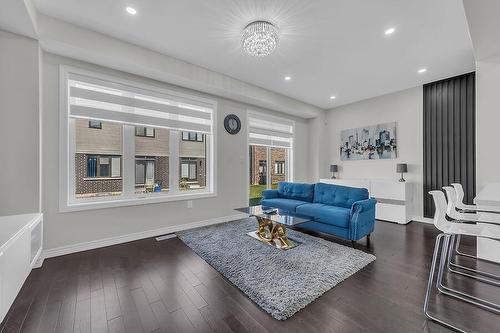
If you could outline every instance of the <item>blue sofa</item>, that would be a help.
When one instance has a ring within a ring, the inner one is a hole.
[[[302,183],[280,182],[277,190],[264,190],[261,206],[276,208],[294,214],[315,217],[314,221],[300,224],[301,228],[333,235],[354,242],[366,236],[368,241],[370,233],[374,231],[375,217],[375,208],[376,200],[368,197],[368,191],[363,188],[356,188],[323,183],[311,184]]]

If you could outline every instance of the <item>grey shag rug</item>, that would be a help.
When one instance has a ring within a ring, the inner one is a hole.
[[[326,292],[376,259],[373,255],[355,249],[289,229],[287,231],[289,238],[302,242],[299,246],[286,251],[279,250],[251,237],[246,233],[256,230],[257,225],[254,219],[250,218],[179,232],[178,237],[208,263],[246,294],[251,299],[273,317],[279,320],[285,320]]]

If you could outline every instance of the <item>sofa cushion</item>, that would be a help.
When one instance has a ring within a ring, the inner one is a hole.
[[[314,203],[305,203],[307,204],[302,205],[296,209],[296,213],[301,215],[315,217],[315,218],[319,218],[318,213],[319,208],[326,206],[324,204]]]
[[[261,204],[264,207],[269,207],[282,209],[289,212],[295,213],[296,211],[296,207],[308,203],[303,201],[291,199],[279,198],[274,198],[270,199],[262,199]]]
[[[309,203],[301,205],[296,208],[296,213],[298,214],[315,217],[316,219],[315,221],[335,226],[344,228],[348,228],[350,219],[350,209],[341,207],[325,205],[325,204],[314,203],[312,204]]]
[[[314,193],[315,184],[299,183],[284,182],[280,182],[278,186],[278,191],[280,199],[281,198],[291,199],[303,201],[312,202]]]
[[[333,184],[317,183],[314,189],[314,203],[319,203],[334,206],[346,208],[351,208],[353,203],[361,200],[368,199],[368,193],[367,189],[363,188],[358,188],[336,185]]]

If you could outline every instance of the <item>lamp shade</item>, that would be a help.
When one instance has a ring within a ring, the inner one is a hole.
[[[330,172],[338,172],[338,165],[330,165]]]
[[[396,172],[400,173],[404,173],[408,172],[407,169],[407,164],[405,163],[400,163],[402,164],[397,164],[396,171]]]

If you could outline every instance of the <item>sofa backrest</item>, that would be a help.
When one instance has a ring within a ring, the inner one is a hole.
[[[314,193],[315,184],[300,183],[284,182],[280,182],[278,185],[278,194],[280,198],[299,200],[303,201],[312,202]]]
[[[314,203],[320,203],[335,206],[347,208],[351,208],[353,203],[360,200],[368,199],[369,197],[367,189],[363,188],[358,188],[336,185],[332,184],[318,183],[315,185],[314,196]]]

